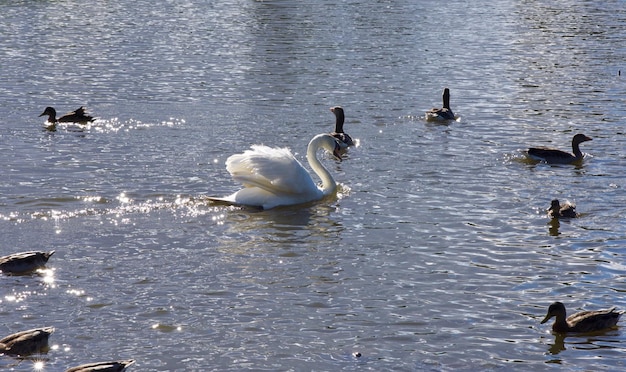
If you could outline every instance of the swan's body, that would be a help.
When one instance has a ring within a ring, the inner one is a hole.
[[[585,311],[574,314],[567,317],[565,306],[560,302],[555,302],[549,306],[547,316],[541,321],[541,325],[545,323],[552,317],[557,317],[552,327],[553,331],[561,333],[568,332],[590,332],[599,331],[614,327],[617,323],[622,313],[621,311],[615,311],[615,307],[609,309],[593,311]]]
[[[331,153],[340,159],[340,151],[345,145],[340,144],[335,138],[328,134],[321,134],[314,137],[307,146],[307,159],[312,169],[321,178],[322,184],[319,188],[309,173],[287,148],[272,148],[261,145],[254,145],[243,153],[230,156],[226,162],[226,167],[233,179],[243,184],[244,188],[229,196],[222,198],[210,198],[210,200],[224,202],[232,204],[267,209],[282,206],[299,204],[318,200],[336,191],[337,185],[332,176],[317,158],[317,150],[322,148]]]
[[[544,148],[529,148],[527,152],[529,157],[535,160],[542,161],[552,164],[568,164],[578,162],[583,159],[583,154],[579,147],[580,143],[593,140],[591,138],[579,133],[574,136],[572,140],[572,146],[573,154],[556,149]]]
[[[548,210],[548,216],[551,218],[574,218],[578,216],[578,214],[575,210],[575,205],[566,201],[562,206],[558,199],[552,200],[550,208]]]
[[[453,112],[450,107],[450,93],[448,88],[444,88],[442,96],[443,106],[442,108],[434,108],[426,112],[426,121],[442,121],[455,120],[455,116]]]
[[[75,367],[67,369],[65,372],[121,372],[125,370],[129,366],[135,363],[135,360],[129,359],[130,360],[111,361],[105,362],[101,362],[85,364]]]
[[[45,252],[33,251],[31,252],[27,252],[17,253],[1,257],[0,258],[0,270],[2,273],[17,274],[29,273],[38,269],[46,265],[47,262],[50,257],[56,251]]]
[[[66,122],[75,123],[86,124],[95,120],[92,116],[86,114],[86,109],[82,106],[76,110],[68,113],[64,115],[57,119],[56,116],[56,110],[52,107],[46,107],[43,113],[39,115],[40,117],[47,115],[48,119],[47,121],[53,124],[60,122]]]
[[[0,352],[9,355],[14,355],[25,356],[46,351],[48,344],[48,338],[54,331],[54,327],[44,327],[46,328],[33,329],[12,334],[0,339]]]
[[[353,140],[348,134],[344,132],[343,128],[345,117],[343,108],[339,106],[329,108],[331,112],[333,112],[336,118],[335,128],[334,132],[330,133],[333,137],[344,143],[347,147],[355,145]]]

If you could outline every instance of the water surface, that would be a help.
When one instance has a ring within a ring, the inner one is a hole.
[[[56,250],[45,275],[1,277],[0,307],[1,335],[41,326],[55,326],[49,353],[22,361],[2,356],[2,368],[30,372],[34,360],[43,358],[45,371],[59,371],[85,362],[134,357],[137,371],[314,370],[617,370],[623,367],[622,327],[599,335],[561,338],[539,323],[551,302],[561,300],[571,311],[615,306],[626,308],[623,300],[626,208],[624,123],[626,84],[619,74],[626,56],[622,3],[511,1],[496,4],[386,1],[348,3],[232,0],[202,4],[179,2],[136,2],[13,1],[0,3],[2,130],[0,146],[5,156],[0,169],[0,254],[36,249]],[[213,205],[204,197],[230,194],[239,187],[225,170],[225,158],[256,143],[290,148],[303,160],[309,139],[333,128],[335,104],[346,109],[346,131],[361,143],[339,163],[324,155],[322,160],[342,185],[338,196],[317,204],[259,212]],[[580,131],[594,138],[582,146],[587,155],[582,166],[552,166],[526,162],[521,151],[530,146],[570,147],[571,137]],[[48,105],[64,112],[86,105],[99,119],[89,126],[61,125],[49,132],[38,115]],[[445,126],[424,122],[424,111],[441,104],[441,90],[451,88],[453,110],[461,119]],[[545,213],[552,197],[576,202],[582,218],[550,225]]]

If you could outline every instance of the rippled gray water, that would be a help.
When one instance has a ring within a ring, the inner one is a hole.
[[[23,361],[1,356],[0,369],[30,371],[42,359],[44,371],[57,371],[86,362],[120,358],[136,358],[132,371],[319,370],[619,370],[624,368],[623,327],[599,335],[558,338],[540,323],[551,301],[562,300],[571,311],[616,306],[625,309],[626,195],[624,191],[626,95],[626,18],[621,1],[525,1],[489,2],[437,1],[313,2],[229,0],[202,4],[181,1],[137,2],[0,1],[0,98],[2,163],[0,167],[0,255],[35,249],[56,250],[45,275],[0,277],[0,335],[41,326],[55,326],[50,352]],[[328,107],[341,104],[346,110],[346,131],[361,142],[341,163],[323,159],[342,186],[338,198],[313,205],[258,212],[211,205],[204,196],[229,194],[238,188],[224,167],[225,158],[254,144],[289,147],[302,159],[311,136],[333,129],[334,118]],[[581,146],[587,155],[581,167],[526,163],[521,151],[529,146],[570,147],[571,136],[580,131],[594,138]],[[61,125],[52,133],[37,116],[50,104],[61,113],[86,105],[99,119],[88,127]],[[439,105],[443,86],[451,88],[453,109],[461,119],[446,126],[424,122],[424,111]],[[553,197],[575,201],[583,217],[551,226],[544,212]]]

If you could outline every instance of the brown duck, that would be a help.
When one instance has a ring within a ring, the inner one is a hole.
[[[126,370],[126,368],[135,363],[136,360],[130,359],[128,360],[112,361],[104,362],[100,362],[84,364],[79,366],[67,369],[65,372],[121,372]]]
[[[549,306],[548,312],[541,324],[546,323],[551,317],[557,317],[552,327],[553,331],[560,333],[571,332],[588,332],[599,331],[615,327],[623,311],[615,311],[615,307],[608,309],[593,311],[584,311],[571,315],[567,318],[565,306],[560,302],[555,302]]]
[[[13,355],[26,356],[31,354],[45,352],[48,348],[48,338],[54,331],[54,327],[46,327],[44,328],[33,329],[12,334],[1,339],[0,340],[0,352],[9,355]]]
[[[45,266],[49,259],[55,252],[54,250],[49,252],[34,251],[17,253],[1,257],[0,258],[0,272],[7,274],[23,274],[32,272]]]

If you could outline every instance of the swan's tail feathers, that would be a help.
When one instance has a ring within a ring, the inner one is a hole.
[[[231,206],[248,208],[254,210],[263,210],[263,207],[259,206],[260,207],[249,206],[244,204],[238,203],[232,200],[227,197],[217,197],[207,196],[206,199],[207,200],[212,203],[217,205],[224,206]]]
[[[224,197],[217,197],[207,196],[206,199],[211,202],[222,205],[235,205],[236,203],[229,199]]]

